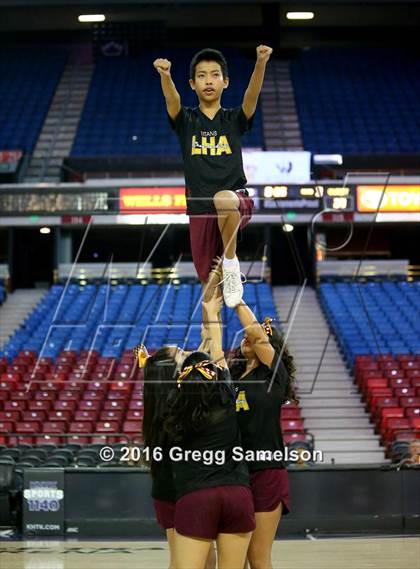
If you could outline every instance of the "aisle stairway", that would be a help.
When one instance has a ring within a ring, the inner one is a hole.
[[[307,287],[304,292],[292,326],[288,340],[288,345],[297,362],[297,384],[300,392],[302,415],[305,420],[305,427],[315,436],[315,448],[324,452],[324,463],[381,463],[386,462],[384,451],[371,423],[349,372],[344,363],[333,335],[330,338],[317,379],[314,384],[317,369],[328,337],[329,329],[319,305],[315,290]],[[289,312],[297,291],[296,287],[274,287],[273,292],[274,300],[282,321],[290,318]],[[283,322],[283,330],[287,332],[289,324]]]
[[[261,97],[263,117],[263,128],[266,150],[302,150],[303,146],[298,116],[295,102],[294,91],[290,73],[290,63],[283,61],[274,61],[267,67],[267,72],[262,91]]]
[[[30,289],[18,289],[7,296],[5,303],[0,308],[0,349],[3,347],[9,337],[13,335],[15,331],[19,328],[27,316],[31,313],[33,309],[45,294],[46,290]]]
[[[57,89],[42,130],[33,153],[24,182],[59,182],[63,158],[69,156],[74,140],[91,81],[94,66],[89,64],[81,65],[73,63],[68,63],[64,71]]]

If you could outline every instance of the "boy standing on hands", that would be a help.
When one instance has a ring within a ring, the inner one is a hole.
[[[241,136],[250,129],[264,78],[265,68],[272,52],[270,47],[259,45],[257,49],[257,61],[241,106],[230,109],[221,108],[222,91],[229,86],[227,63],[222,53],[212,49],[204,49],[194,56],[190,65],[190,85],[197,95],[200,105],[195,108],[184,107],[170,74],[171,62],[165,59],[156,59],[153,64],[161,76],[161,84],[171,124],[179,139],[183,156],[186,184],[187,213],[190,217],[190,238],[193,261],[202,285],[206,287],[213,260],[217,256],[223,255],[223,293],[225,304],[233,309],[242,300],[243,290],[239,262],[236,256],[237,232],[246,226],[252,215],[253,202],[245,188],[246,180],[243,168],[241,149]]]

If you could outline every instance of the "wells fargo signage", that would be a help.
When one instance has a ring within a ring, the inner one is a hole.
[[[185,187],[150,187],[120,188],[120,213],[135,213],[139,214],[150,213],[186,213],[186,208]]]

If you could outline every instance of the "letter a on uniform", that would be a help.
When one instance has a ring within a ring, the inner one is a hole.
[[[245,391],[240,391],[236,400],[236,411],[238,412],[241,410],[247,411],[249,410],[249,406],[246,397]]]

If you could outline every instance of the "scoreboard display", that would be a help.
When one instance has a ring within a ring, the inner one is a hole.
[[[355,203],[355,188],[350,186],[331,185],[319,184],[306,184],[304,185],[285,185],[271,186],[273,185],[260,186],[257,191],[260,197],[261,210],[266,210],[271,212],[275,209],[279,209],[283,211],[293,211],[297,213],[308,213],[321,211],[326,209],[344,212],[353,212]]]

